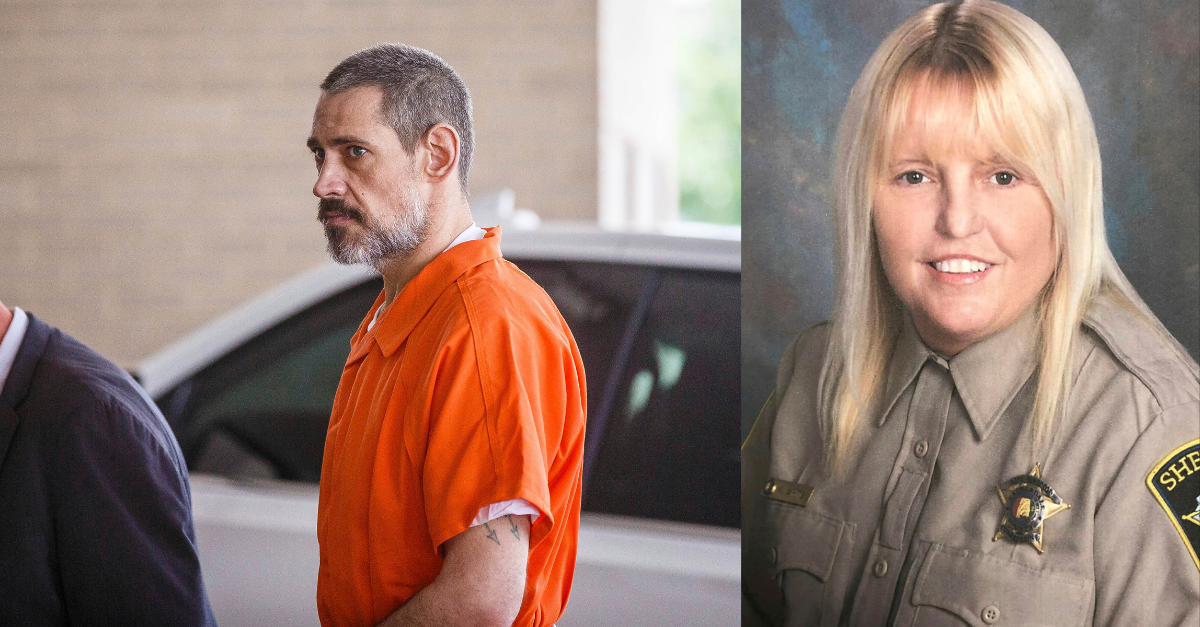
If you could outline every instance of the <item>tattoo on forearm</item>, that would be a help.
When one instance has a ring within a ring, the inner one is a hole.
[[[513,519],[512,515],[506,515],[505,517],[507,518],[511,526],[510,530],[516,540],[520,540],[520,536],[518,527]]]
[[[491,528],[489,524],[485,522],[484,525],[488,532],[487,537],[493,541],[499,546],[500,544],[496,531]]]

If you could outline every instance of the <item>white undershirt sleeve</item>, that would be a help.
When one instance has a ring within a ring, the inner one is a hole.
[[[491,504],[480,509],[470,526],[475,527],[491,521],[506,515],[530,515],[530,525],[539,517],[540,512],[527,501],[523,499],[514,499]]]

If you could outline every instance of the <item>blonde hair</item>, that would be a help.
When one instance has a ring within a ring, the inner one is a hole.
[[[852,90],[839,127],[836,150],[834,216],[836,226],[837,296],[830,339],[823,363],[819,392],[821,426],[827,472],[838,473],[850,451],[852,436],[884,383],[883,375],[903,321],[903,308],[885,278],[872,226],[873,191],[885,164],[893,134],[909,117],[908,105],[916,88],[965,93],[972,116],[966,133],[977,133],[1001,157],[1040,184],[1053,210],[1053,238],[1059,255],[1056,269],[1039,297],[1040,351],[1036,394],[1031,415],[1033,454],[1044,454],[1052,440],[1056,421],[1066,404],[1071,384],[1073,341],[1089,302],[1103,291],[1141,316],[1179,351],[1185,352],[1144,305],[1117,265],[1106,243],[1103,215],[1100,154],[1093,123],[1081,88],[1062,50],[1039,25],[1014,9],[984,0],[931,5],[906,20],[887,37],[868,62]],[[935,129],[941,126],[946,143],[965,129],[948,127],[945,107],[955,103],[934,98],[925,116]]]

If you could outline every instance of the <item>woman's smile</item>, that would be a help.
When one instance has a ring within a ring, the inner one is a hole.
[[[953,286],[974,284],[983,280],[996,265],[966,257],[950,257],[934,261],[930,261],[925,264],[934,280],[942,284]]]

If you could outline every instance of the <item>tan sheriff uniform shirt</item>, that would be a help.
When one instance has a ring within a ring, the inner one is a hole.
[[[1075,385],[1054,443],[1044,459],[1032,459],[1026,420],[1034,399],[1037,325],[1031,310],[1005,330],[974,344],[947,361],[928,349],[907,321],[885,374],[885,390],[854,440],[858,453],[845,481],[833,481],[823,476],[816,390],[830,326],[822,324],[799,335],[783,358],[775,391],[760,415],[743,448],[743,624],[804,626],[1079,625],[1195,625],[1200,623],[1200,570],[1193,548],[1200,525],[1193,513],[1200,494],[1200,386],[1195,362],[1178,354],[1134,316],[1103,297],[1090,307],[1077,343]],[[1041,478],[1067,508],[1043,518],[1040,531],[1031,524],[1038,509],[1028,479],[1020,482],[1026,491],[1002,502],[997,485],[1030,472],[1035,462],[1041,462]],[[1030,542],[995,537],[1004,516],[1040,532],[1043,554]],[[769,479],[776,480],[770,498],[763,491]]]

